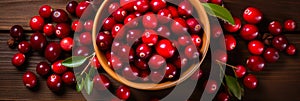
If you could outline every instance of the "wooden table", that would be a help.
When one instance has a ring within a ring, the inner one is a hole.
[[[11,63],[11,58],[18,50],[8,48],[6,41],[10,38],[9,34],[9,30],[12,25],[18,24],[23,26],[27,33],[32,33],[28,25],[30,18],[35,15],[38,15],[38,10],[41,5],[46,4],[50,5],[55,8],[64,8],[67,1],[65,0],[1,0],[0,3],[0,65],[0,100],[85,100],[81,93],[77,93],[74,89],[66,86],[66,92],[61,95],[56,95],[49,90],[46,85],[45,79],[40,78],[40,89],[37,91],[31,91],[24,87],[22,81],[22,76],[24,72],[16,69]],[[300,92],[300,57],[298,53],[296,56],[288,56],[282,53],[280,59],[277,63],[267,64],[264,71],[259,73],[255,73],[258,77],[259,81],[259,85],[257,89],[251,90],[246,89],[244,100],[250,101],[265,100],[271,100],[275,101],[287,100],[291,101],[296,100],[300,100],[299,94]],[[282,22],[286,19],[294,19],[300,27],[300,15],[299,8],[300,2],[297,0],[225,0],[225,6],[230,9],[234,16],[240,17],[244,9],[249,6],[253,6],[259,8],[264,14],[264,21],[258,26],[262,32],[266,32],[266,27],[269,21],[276,20]],[[237,47],[236,52],[240,52],[244,54],[240,57],[234,57],[230,56],[233,61],[237,58],[242,60],[238,61],[244,63],[249,55],[246,49],[246,43],[241,41]],[[296,32],[285,32],[290,42],[296,44],[298,51],[300,48],[300,28],[299,26]],[[37,63],[46,59],[40,57],[39,53],[33,53],[31,57],[29,58],[30,62],[27,67],[27,70],[35,71],[35,67]],[[131,95],[135,97],[135,94]]]

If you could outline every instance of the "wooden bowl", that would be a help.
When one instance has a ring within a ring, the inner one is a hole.
[[[97,45],[96,42],[96,37],[98,33],[99,30],[97,30],[99,26],[101,21],[100,20],[101,15],[104,11],[102,10],[106,10],[108,4],[109,6],[109,0],[104,0],[102,4],[98,10],[95,17],[92,33],[92,37],[93,45],[96,55],[100,63],[104,69],[112,78],[125,85],[134,88],[144,90],[159,90],[169,88],[175,86],[179,84],[191,76],[200,66],[200,65],[203,61],[207,53],[209,47],[210,39],[210,26],[207,14],[204,8],[201,3],[197,0],[188,0],[194,7],[196,11],[198,16],[202,18],[200,18],[200,24],[201,22],[204,27],[204,33],[202,38],[203,42],[200,52],[202,53],[202,58],[201,58],[199,63],[193,65],[181,74],[180,78],[175,81],[169,81],[157,84],[151,83],[138,83],[130,81],[121,76],[113,71],[108,64],[108,62],[104,54],[99,50]]]

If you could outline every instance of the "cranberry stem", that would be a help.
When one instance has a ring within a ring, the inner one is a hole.
[[[226,63],[222,62],[218,60],[216,60],[217,62],[225,65],[234,69],[236,69],[238,68],[232,65],[230,65]]]
[[[81,73],[80,75],[84,75],[82,74],[85,73],[89,66],[90,66],[91,62],[90,60],[87,65],[86,65],[84,69]],[[90,59],[95,57],[95,53],[92,54],[86,58],[90,58],[89,61]]]

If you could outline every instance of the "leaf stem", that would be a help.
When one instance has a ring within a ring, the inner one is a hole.
[[[90,58],[89,60],[89,61],[87,65],[86,65],[84,69],[81,73],[80,75],[84,75],[83,74],[87,69],[90,65],[91,63]],[[91,56],[95,57],[95,53],[94,53],[89,56],[88,57],[89,59]]]
[[[222,62],[218,60],[216,60],[217,62],[225,65],[234,69],[238,69],[238,68],[232,65],[230,65],[226,63]]]

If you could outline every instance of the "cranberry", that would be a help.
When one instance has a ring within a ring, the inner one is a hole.
[[[149,8],[149,5],[147,0],[137,0],[134,4],[133,8],[134,8],[135,11],[142,13],[146,12]]]
[[[137,41],[140,37],[141,35],[142,37],[142,33],[143,34],[141,30],[135,29],[131,30],[128,30],[126,34],[126,39],[127,43],[133,43]]]
[[[144,82],[148,82],[150,79],[150,75],[149,77],[150,73],[150,70],[146,69],[147,70],[141,70],[139,74],[140,79]],[[162,78],[163,78],[163,77],[162,76]]]
[[[126,86],[119,86],[116,91],[116,96],[121,99],[123,100],[127,100],[130,96],[130,89]]]
[[[165,73],[164,77],[168,79],[171,79],[175,77],[177,73],[177,70],[175,66],[169,63],[168,63],[166,67],[165,68]]]
[[[257,72],[262,71],[265,65],[265,60],[260,56],[250,56],[247,60],[247,62],[246,63],[248,68],[252,71]]]
[[[78,40],[80,44],[85,45],[90,45],[92,42],[92,37],[90,32],[84,32],[80,34]]]
[[[135,66],[140,69],[144,70],[149,68],[149,67],[146,61],[142,59],[138,59],[134,61]]]
[[[59,44],[55,42],[50,42],[52,43],[49,43],[45,49],[44,55],[47,60],[51,62],[53,62],[58,59],[61,54],[61,49],[60,44]]]
[[[122,68],[123,64],[120,59],[120,58],[114,55],[111,55],[111,56],[108,61],[109,66],[114,70],[120,70],[118,69]]]
[[[258,29],[255,25],[247,24],[245,24],[242,28],[240,32],[240,36],[245,40],[249,40],[247,41],[255,39],[258,35],[259,34]]]
[[[172,61],[173,64],[179,69],[186,67],[188,63],[188,58],[185,57],[187,56],[181,56],[179,55],[175,57]]]
[[[186,46],[192,43],[192,41],[190,37],[191,36],[182,36],[178,37],[177,41],[178,39],[178,44],[182,46]]]
[[[164,0],[151,0],[149,5],[150,5],[151,10],[156,13],[157,12],[162,9],[166,7],[167,6],[167,2]]]
[[[144,44],[140,44],[136,49],[136,51],[135,51],[137,56],[142,59],[147,59],[151,56],[152,52],[152,50],[148,45]]]
[[[248,49],[251,54],[256,55],[261,55],[263,53],[264,49],[264,45],[261,41],[257,40],[252,40],[254,41],[250,41],[248,44]]]
[[[13,65],[17,67],[23,65],[25,61],[26,58],[24,54],[20,53],[16,53],[12,58],[12,60],[11,60]]]
[[[286,53],[289,55],[295,55],[296,51],[296,49],[295,45],[291,44],[287,46]]]
[[[23,41],[19,43],[18,48],[18,49],[20,53],[24,53],[24,54],[29,52],[30,51],[30,47],[31,47],[29,42],[25,41]]]
[[[226,52],[227,51],[216,50],[212,56],[214,57],[212,58],[220,61],[224,63],[226,63],[228,58],[228,56]]]
[[[55,9],[57,10],[53,11],[52,16],[53,17],[51,17],[53,22],[60,23],[64,23],[68,21],[69,19],[68,14],[62,9]]]
[[[247,7],[249,8],[246,8],[243,14],[243,17],[245,21],[251,24],[256,24],[260,22],[262,20],[263,16],[262,12],[256,8],[252,7]]]
[[[148,45],[151,46],[152,46],[156,44],[158,40],[158,36],[156,32],[157,31],[151,30],[145,30],[144,35],[143,33],[142,39],[143,43]]]
[[[108,33],[110,32],[101,32],[97,35],[96,42],[100,50],[108,50],[111,46],[113,39],[113,37]]]
[[[52,7],[48,5],[44,5],[40,7],[39,11],[39,15],[44,18],[49,18],[51,15],[52,11]]]
[[[233,17],[234,19],[235,24],[233,25],[229,24],[231,23],[225,22],[224,25],[224,29],[229,32],[234,33],[232,32],[237,32],[241,27],[242,24],[240,19],[236,17]]]
[[[253,89],[257,87],[257,85],[258,81],[255,75],[249,74],[246,76],[245,77],[243,81],[244,84],[246,88]]]
[[[89,1],[81,1],[76,8],[75,14],[76,12],[77,17],[81,17],[84,12],[88,7],[90,3]]]
[[[24,86],[25,86],[31,89],[36,87],[38,82],[37,80],[37,76],[32,72],[30,71],[28,71],[24,73],[23,76],[23,82]]]
[[[102,90],[102,91],[108,89],[109,88],[111,84],[109,79],[104,75],[102,74],[98,74],[100,75],[95,75],[93,79],[95,87],[97,88],[95,89]]]
[[[280,23],[281,22],[276,21],[272,21],[272,23],[271,21],[268,27],[269,32],[274,35],[277,35],[281,33],[282,31],[282,27]]]
[[[188,26],[185,20],[181,18],[175,18],[171,23],[171,28],[172,32],[178,35],[185,33],[187,33],[188,27]]]
[[[235,74],[237,78],[242,78],[246,73],[246,68],[242,65],[237,65],[235,70]]]
[[[212,32],[211,33],[213,38],[219,38],[223,33],[222,27],[218,25],[212,25],[212,29],[211,27]]]
[[[137,0],[120,0],[120,6],[126,10],[128,11],[132,11],[135,9],[133,8],[136,1]]]
[[[289,20],[291,19],[287,20],[284,22],[284,29],[288,31],[294,31],[296,27],[296,22],[293,20]]]
[[[158,69],[165,65],[166,65],[166,61],[162,56],[155,54],[152,56],[150,57],[152,58],[150,58],[148,63],[150,68],[154,69]]]
[[[33,33],[30,38],[31,47],[33,50],[40,51],[42,50],[46,47],[47,43],[46,37],[42,34],[37,32],[35,33]]]
[[[272,46],[273,44],[274,48],[279,49],[277,50],[282,51],[286,49],[288,45],[288,41],[286,37],[283,35],[277,35],[279,36],[275,36],[272,41]]]
[[[49,24],[44,25],[43,29],[43,33],[44,32],[46,36],[52,36],[55,32],[55,28],[53,24],[47,23]]]
[[[66,8],[66,9],[70,14],[75,15],[76,13],[76,9],[78,5],[78,2],[76,1],[71,1],[67,3]]]
[[[83,29],[83,23],[82,25],[81,21],[77,20],[74,20],[71,25],[72,30],[76,32],[81,32]]]
[[[69,25],[65,23],[60,23],[56,25],[55,30],[55,35],[59,38],[64,38],[68,36],[70,36],[68,35],[72,32],[71,31],[70,25]]]
[[[36,73],[40,75],[41,76],[47,76],[50,72],[50,67],[48,63],[46,62],[41,62],[37,64],[36,69]]]
[[[227,93],[223,92],[222,92],[218,94],[217,97],[217,101],[230,101],[230,97]]]
[[[47,85],[50,90],[54,92],[57,92],[61,90],[62,88],[62,80],[60,76],[56,74],[52,74],[52,75],[48,77],[47,81]]]
[[[229,51],[231,51],[235,49],[237,43],[235,37],[234,36],[230,34],[226,34],[225,36],[224,34],[225,40],[226,50]]]
[[[216,91],[218,90],[218,85],[216,81],[214,80],[208,80],[208,82],[207,80],[205,84],[204,82],[205,86],[205,90],[208,94],[212,94],[217,92]]]
[[[156,16],[157,15],[155,15],[151,13],[148,13],[144,15],[142,21],[143,26],[148,29],[152,29],[156,28],[158,24],[158,20]]]
[[[136,18],[136,15],[132,14],[128,15],[124,20],[124,25],[125,25],[129,28],[136,28],[139,24],[138,20],[134,18]]]
[[[74,73],[70,71],[66,72],[62,75],[62,80],[65,84],[70,85],[76,84],[74,83],[76,82]]]
[[[123,24],[118,24],[114,25],[114,27],[112,29],[111,33],[113,38],[116,38],[118,35],[118,38],[122,38],[124,34],[122,31],[123,31],[122,28],[123,28]]]
[[[93,25],[93,20],[88,20],[84,22],[84,25],[85,31],[92,31]]]
[[[128,58],[130,62],[133,62],[135,57],[135,53],[133,49],[130,49]]]
[[[223,0],[211,0],[210,2],[218,5],[222,5]]]
[[[108,10],[109,14],[113,14],[119,7],[120,9],[120,4],[118,2],[114,2],[110,4]]]
[[[169,6],[166,8],[170,11],[172,18],[176,18],[179,17],[178,11],[176,7],[172,6]]]
[[[95,68],[96,69],[100,69],[101,67],[101,65],[97,57],[98,56],[93,56],[95,57],[91,58],[90,63],[91,61],[91,66]]]
[[[203,75],[203,73],[201,69],[199,69],[193,73],[190,78],[192,79],[190,80],[199,80]]]
[[[89,56],[90,52],[89,48],[88,48],[84,46],[78,46],[80,47],[76,47],[74,51],[74,56]]]
[[[166,39],[164,39],[160,40],[155,46],[155,49],[157,53],[165,58],[170,58],[174,55],[175,51],[175,48],[170,41]]]
[[[185,56],[190,59],[194,59],[199,58],[200,54],[198,50],[194,45],[191,44],[185,47]]]
[[[150,78],[153,83],[158,83],[164,79],[164,75],[159,71],[151,71]]]
[[[132,66],[128,67],[125,67],[122,72],[122,76],[125,76],[123,77],[129,80],[133,80],[131,81],[138,79],[139,71],[137,68],[138,67]]]
[[[158,35],[163,36],[161,37],[169,38],[171,34],[170,30],[167,26],[163,25],[162,25],[158,27],[156,31],[157,31]]]
[[[43,27],[45,23],[44,19],[40,16],[33,16],[30,21],[30,25],[31,29],[35,31],[39,31],[43,30]]]
[[[274,48],[268,48],[264,51],[263,55],[264,59],[268,62],[273,63],[277,61],[278,60],[280,56],[279,57],[279,52]]]
[[[158,15],[157,18],[159,23],[161,24],[165,24],[169,22],[171,20],[172,16],[170,10],[169,10],[165,8],[160,10],[159,10],[157,14]]]
[[[186,22],[188,26],[190,32],[193,33],[199,33],[201,29],[201,25],[199,23],[197,19],[193,18],[190,18],[186,20]]]
[[[142,13],[138,12],[136,12],[132,13],[137,17],[138,17],[142,16]]]
[[[188,17],[192,15],[194,10],[192,4],[189,3],[191,2],[184,0],[186,1],[181,2],[178,6],[178,14],[184,18]]]
[[[112,14],[115,21],[119,22],[123,22],[125,18],[127,15],[127,11],[126,10],[122,8],[119,8]]]
[[[67,67],[66,67],[62,65],[63,60],[59,60],[55,62],[51,65],[52,72],[53,71],[55,73],[60,75],[66,72],[67,71]]]
[[[109,17],[103,20],[103,26],[102,26],[104,30],[111,31],[114,25],[117,24],[115,20],[111,17]]]
[[[69,37],[65,37],[67,38],[63,38],[60,42],[60,47],[65,51],[71,51],[73,47],[74,44],[73,39],[74,38]]]
[[[22,27],[19,25],[15,25],[11,27],[10,32],[10,36],[17,40],[22,39],[22,38],[24,35],[23,31],[23,27]]]

